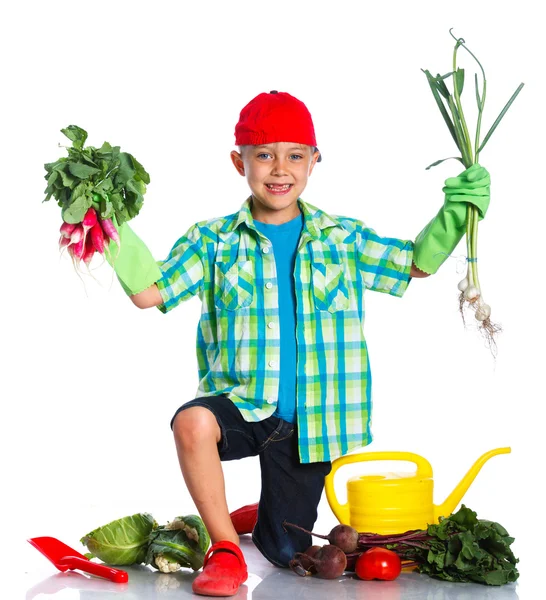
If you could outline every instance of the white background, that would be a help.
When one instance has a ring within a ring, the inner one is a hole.
[[[462,170],[454,160],[426,172],[429,163],[455,154],[455,147],[433,99],[421,68],[444,73],[450,70],[454,41],[448,30],[464,38],[486,69],[488,90],[483,129],[485,133],[520,82],[527,84],[480,157],[492,176],[491,208],[480,226],[480,273],[484,294],[502,328],[495,362],[473,325],[465,329],[457,310],[457,283],[462,277],[461,262],[450,258],[436,276],[412,282],[403,300],[369,292],[367,299],[367,335],[374,379],[373,450],[406,450],[429,458],[435,473],[435,502],[440,503],[482,452],[511,445],[513,454],[496,457],[486,464],[463,500],[482,517],[501,522],[516,539],[513,547],[520,560],[519,597],[526,599],[540,563],[536,554],[544,507],[537,489],[543,475],[544,281],[544,76],[543,28],[534,2],[285,2],[21,2],[2,9],[0,42],[2,54],[2,295],[2,483],[9,537],[1,543],[11,556],[2,569],[29,567],[37,554],[24,540],[30,536],[53,535],[82,550],[78,539],[94,527],[137,511],[150,511],[160,522],[195,510],[179,471],[169,421],[179,405],[194,397],[197,384],[195,337],[200,304],[195,298],[169,314],[135,309],[105,265],[94,271],[102,286],[86,276],[85,288],[65,256],[60,261],[57,246],[60,211],[53,199],[44,205],[44,164],[65,155],[60,129],[74,123],[89,131],[88,144],[99,146],[106,140],[135,155],[152,176],[144,207],[131,225],[161,260],[179,236],[197,221],[236,212],[249,192],[229,159],[240,109],[254,96],[272,89],[287,91],[304,101],[312,112],[323,161],[316,167],[302,198],[328,212],[362,219],[380,234],[412,240],[441,206],[443,180]],[[231,510],[258,499],[260,487],[257,458],[225,464],[228,503]],[[475,102],[472,81],[476,66],[462,49],[459,63],[470,71],[463,101],[472,115]],[[337,522],[324,499],[315,530],[325,532]],[[356,472],[386,470],[386,464],[359,467]],[[343,499],[343,470],[337,486]]]

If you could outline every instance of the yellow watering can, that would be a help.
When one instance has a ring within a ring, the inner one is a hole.
[[[510,453],[511,449],[506,447],[492,450],[482,455],[474,464],[456,487],[441,505],[433,505],[433,476],[431,464],[424,458],[416,454],[405,452],[369,452],[341,457],[333,461],[331,473],[325,478],[325,489],[328,502],[335,515],[341,523],[350,525],[358,531],[383,534],[400,533],[415,529],[426,529],[427,525],[439,522],[439,516],[448,516],[453,512],[485,462],[495,455]],[[418,467],[416,473],[386,473],[353,477],[347,481],[347,503],[340,506],[334,491],[334,476],[339,468],[350,463],[383,460],[410,461]]]

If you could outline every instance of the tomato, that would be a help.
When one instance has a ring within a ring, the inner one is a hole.
[[[402,567],[400,557],[394,552],[385,548],[379,547],[374,547],[361,554],[358,558],[355,565],[355,571],[358,578],[365,580],[371,580],[375,579],[386,580],[394,580],[400,575]]]

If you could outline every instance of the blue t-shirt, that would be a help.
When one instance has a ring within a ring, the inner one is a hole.
[[[277,409],[274,415],[288,422],[295,423],[296,419],[296,310],[294,272],[296,252],[301,232],[303,228],[303,215],[301,212],[295,219],[279,225],[264,223],[254,220],[255,227],[269,239],[272,245],[276,268],[279,302],[280,340],[280,385]]]

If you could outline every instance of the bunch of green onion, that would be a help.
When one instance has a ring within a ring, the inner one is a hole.
[[[450,157],[457,159],[467,168],[478,162],[479,155],[511,105],[523,87],[524,83],[520,84],[481,142],[480,137],[482,117],[486,96],[487,83],[484,69],[478,59],[466,46],[464,38],[457,38],[450,33],[456,41],[453,53],[453,70],[446,74],[433,76],[428,70],[423,70],[428,80],[433,95],[451,134],[462,156]],[[478,228],[478,208],[468,203],[466,233],[467,259],[467,273],[464,279],[458,283],[459,295],[459,308],[464,321],[464,306],[473,309],[481,331],[485,336],[490,348],[494,351],[496,334],[501,331],[501,327],[490,321],[491,308],[484,300],[478,276],[477,250]],[[470,54],[480,67],[483,81],[481,95],[478,86],[478,75],[475,73],[475,89],[478,112],[473,146],[461,103],[461,96],[464,84],[464,69],[457,67],[457,50],[462,47]],[[453,94],[447,89],[446,80],[452,78]],[[442,159],[431,164],[427,169],[437,165],[448,159]]]

